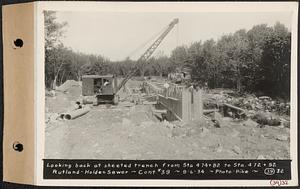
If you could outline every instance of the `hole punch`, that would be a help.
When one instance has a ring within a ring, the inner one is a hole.
[[[13,147],[14,150],[20,152],[24,151],[23,150],[23,144],[22,144],[18,142],[14,142]]]
[[[18,38],[17,39],[13,41],[14,50],[15,49],[17,49],[23,47],[24,43],[22,39]]]

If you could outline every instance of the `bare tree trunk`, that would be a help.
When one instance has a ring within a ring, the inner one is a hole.
[[[238,64],[237,73],[237,88],[238,92],[241,92],[241,75],[239,66]]]
[[[80,81],[81,81],[81,75],[79,70],[77,73],[77,80]]]
[[[57,89],[56,88],[56,84],[58,75],[62,67],[63,63],[61,63],[58,69],[56,74],[55,75],[53,83],[53,90]]]
[[[241,80],[240,76],[238,76],[237,81],[237,89],[239,93],[241,90]]]
[[[65,71],[64,71],[60,79],[60,85],[62,85],[63,79],[65,75]]]
[[[56,85],[57,77],[56,75],[53,81],[52,89],[55,90],[56,89]]]

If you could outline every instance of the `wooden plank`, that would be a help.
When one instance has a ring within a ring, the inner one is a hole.
[[[187,90],[183,90],[182,93],[182,119],[183,121],[187,121],[191,120],[191,115],[190,117],[191,110],[190,112],[191,104],[191,96],[189,91]]]
[[[158,94],[157,95],[166,99],[174,100],[175,101],[179,101],[179,99],[171,97],[165,97],[164,95]]]
[[[235,109],[239,111],[245,112],[246,111],[238,107],[234,106],[230,104],[225,103],[222,105],[224,105],[230,108]]]
[[[144,101],[143,104],[146,105],[153,105],[158,104],[155,100],[155,102]]]
[[[205,109],[204,111],[203,109],[203,114],[206,114],[214,112],[218,112],[220,110],[216,109]]]
[[[174,110],[168,109],[168,108],[165,104],[161,103],[161,104],[169,110],[178,120],[182,121],[184,120],[175,113],[177,112],[172,111]]]
[[[203,107],[202,96],[202,92],[201,90],[195,91],[197,90],[193,90],[193,104],[192,104],[193,106],[192,111],[193,109],[192,115],[193,113],[193,118],[194,120],[201,119],[202,119],[203,113]]]
[[[166,114],[167,112],[167,110],[165,109],[160,110],[158,109],[154,109],[154,107],[152,111],[155,113],[157,113],[164,114],[162,113]]]

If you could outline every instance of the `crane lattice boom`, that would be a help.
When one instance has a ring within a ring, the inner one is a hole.
[[[134,76],[137,71],[143,66],[147,63],[146,62],[154,52],[161,43],[163,40],[174,27],[179,21],[178,17],[177,19],[176,17],[168,26],[168,27],[155,41],[145,52],[137,61],[137,63],[132,71],[127,74],[118,87],[117,91],[119,91],[126,83],[130,78]]]

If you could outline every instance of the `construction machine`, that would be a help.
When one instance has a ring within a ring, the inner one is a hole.
[[[82,94],[86,100],[87,102],[90,96],[94,97],[90,100],[94,105],[98,105],[100,103],[108,103],[117,104],[119,99],[117,95],[117,78],[113,75],[86,75],[82,76]]]
[[[103,102],[108,102],[113,104],[117,104],[119,98],[118,93],[122,87],[124,87],[128,80],[134,76],[140,69],[142,67],[146,65],[147,61],[161,43],[163,40],[179,21],[179,19],[177,18],[172,21],[162,33],[142,55],[137,61],[134,67],[124,78],[118,86],[117,81],[117,77],[114,75],[86,75],[82,76],[82,94],[85,98],[85,96],[94,96],[93,104],[96,105]]]

